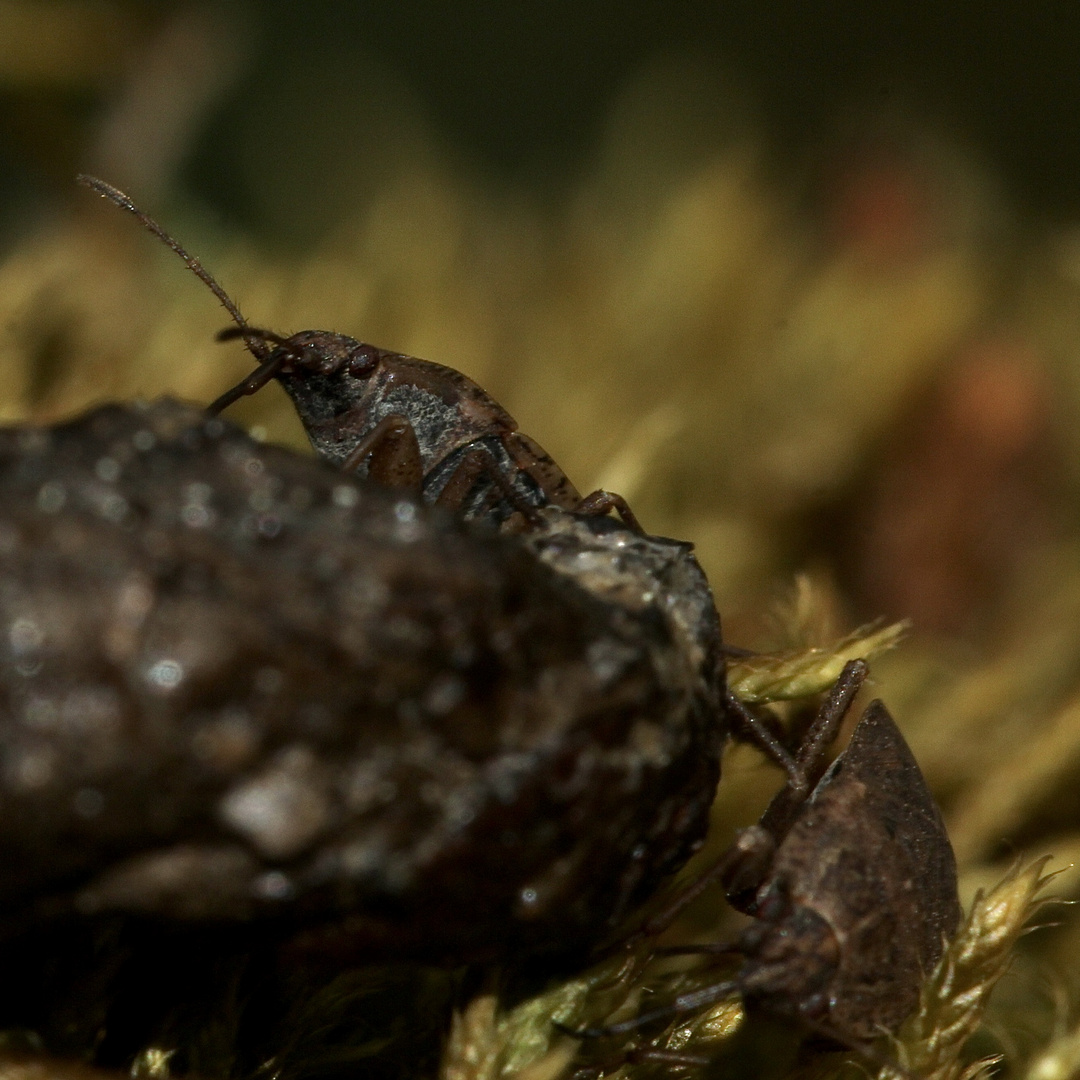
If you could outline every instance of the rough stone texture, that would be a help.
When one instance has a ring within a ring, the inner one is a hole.
[[[313,949],[440,960],[593,942],[687,858],[704,834],[723,735],[714,669],[719,633],[707,588],[684,544],[649,551],[642,581],[683,582],[691,599],[674,604],[662,589],[627,589],[624,552],[616,590],[603,575],[592,591],[516,539],[478,533],[445,515],[288,451],[258,444],[227,423],[167,399],[144,406],[105,406],[60,427],[0,431],[0,652],[0,930],[9,936],[53,919],[120,912],[178,921],[268,923]]]

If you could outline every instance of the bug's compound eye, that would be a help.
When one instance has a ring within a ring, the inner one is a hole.
[[[347,371],[350,376],[360,378],[367,376],[374,370],[378,363],[378,357],[374,349],[367,345],[360,344],[350,352],[347,363]]]

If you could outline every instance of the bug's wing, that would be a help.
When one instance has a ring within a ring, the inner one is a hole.
[[[849,779],[864,783],[868,788],[867,807],[903,856],[919,899],[922,934],[920,953],[927,969],[941,956],[943,940],[955,932],[961,913],[957,890],[957,872],[954,854],[938,807],[903,736],[883,703],[878,699],[870,704],[860,721],[843,756],[843,768]]]
[[[954,857],[940,815],[908,746],[884,706],[876,701],[865,711],[847,748],[824,776],[779,848],[767,885],[780,888],[797,908],[806,907],[829,924],[836,941],[838,961],[830,988],[830,1023],[856,1041],[873,1038],[883,1028],[894,1029],[915,1008],[922,976],[941,955],[943,936],[953,933],[959,917]]]

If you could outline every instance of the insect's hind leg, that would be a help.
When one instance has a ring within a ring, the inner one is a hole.
[[[528,503],[516,490],[493,455],[484,446],[476,446],[467,451],[436,500],[436,505],[454,511],[459,511],[478,481],[484,477],[491,481],[494,489],[507,503],[531,525],[537,525],[542,520],[537,508]]]
[[[791,765],[788,781],[772,800],[758,824],[741,830],[733,842],[716,861],[671,898],[665,906],[653,914],[629,940],[636,944],[646,937],[653,937],[665,931],[685,909],[712,884],[721,883],[730,899],[751,894],[767,872],[777,845],[789,829],[799,809],[811,793],[810,781],[821,768],[824,758],[868,673],[866,662],[860,659],[846,664],[819,710],[795,755],[786,755]]]
[[[615,493],[599,489],[581,499],[572,509],[572,512],[591,516],[604,516],[612,510],[616,511],[624,523],[633,531],[644,534],[643,529],[624,498]]]

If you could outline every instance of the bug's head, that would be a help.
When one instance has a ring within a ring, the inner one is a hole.
[[[260,364],[254,372],[211,404],[208,411],[215,415],[243,396],[253,394],[271,379],[279,379],[304,416],[306,404],[319,404],[324,412],[334,398],[355,397],[364,380],[376,370],[386,353],[343,335],[322,331],[305,331],[286,338],[272,331],[251,327],[231,298],[195,257],[190,254],[152,218],[138,207],[127,194],[98,178],[80,173],[76,180],[132,214],[152,233],[177,254],[222,303],[236,324],[218,334],[218,340],[243,339],[245,345]]]
[[[355,396],[360,385],[375,372],[386,352],[344,335],[327,331],[303,331],[287,338],[272,331],[244,326],[232,326],[216,335],[220,341],[242,338],[261,364],[253,373],[214,402],[208,410],[216,414],[241,397],[254,393],[272,379],[278,379],[297,405],[302,415],[317,403],[324,408],[336,399],[344,404]]]

